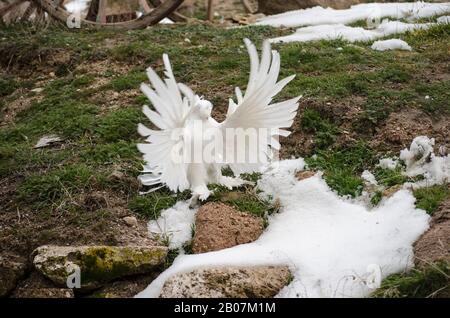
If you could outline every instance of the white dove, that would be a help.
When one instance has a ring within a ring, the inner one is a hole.
[[[141,124],[137,125],[139,134],[147,138],[146,143],[138,144],[138,148],[144,155],[145,167],[139,178],[142,184],[153,187],[149,192],[165,186],[175,192],[191,189],[193,202],[207,199],[211,193],[207,186],[212,183],[223,185],[230,189],[248,183],[240,178],[223,176],[221,168],[230,167],[236,177],[244,173],[256,172],[272,158],[273,150],[280,150],[278,136],[288,136],[290,132],[280,128],[289,128],[292,124],[298,108],[298,102],[301,96],[281,102],[271,104],[272,100],[296,75],[278,81],[280,66],[280,54],[276,51],[271,49],[268,41],[264,42],[260,61],[255,47],[249,39],[244,39],[250,58],[250,76],[245,95],[236,87],[237,104],[230,98],[225,122],[219,123],[211,117],[212,103],[196,95],[188,86],[176,82],[167,54],[163,55],[166,78],[162,81],[152,68],[146,69],[153,88],[143,83],[140,88],[154,106],[154,111],[145,105],[142,111],[159,130],[150,129]],[[257,132],[257,137],[243,146],[236,141],[239,137],[249,138],[249,131]],[[213,148],[211,160],[207,160],[202,156],[206,150]],[[257,161],[248,158],[256,155]],[[237,155],[241,160],[236,159]]]

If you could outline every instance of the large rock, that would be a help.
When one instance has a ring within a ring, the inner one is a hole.
[[[235,246],[235,245],[248,243],[257,239],[263,231],[263,220],[245,213],[238,211],[232,207],[222,203],[214,203],[208,203],[200,207],[197,213],[195,224],[196,228],[192,248],[194,253],[201,253],[219,250]]]
[[[415,263],[420,266],[440,261],[445,261],[450,265],[450,200],[447,200],[441,204],[433,216],[430,225],[430,229],[421,236],[414,246]]]
[[[204,269],[198,269],[188,273],[176,275],[165,282],[160,296],[162,298],[268,298],[273,297],[279,293],[279,291],[291,281],[291,274],[287,266],[258,266],[256,267],[245,267],[241,268],[233,267],[228,267]]]
[[[167,254],[167,247],[156,247],[128,246],[124,247],[114,246],[82,246],[78,247],[52,246],[43,246],[38,248],[33,252],[34,258],[33,263],[37,270],[52,281],[59,286],[66,287],[68,276],[72,274],[78,266],[80,271],[81,289],[89,289],[101,286],[105,283],[121,277],[152,272],[165,261]]]
[[[26,260],[13,255],[5,254],[0,255],[0,297],[4,297],[8,295],[16,286],[19,280],[25,275],[27,268]]]
[[[258,0],[258,4],[259,6],[258,11],[265,14],[276,14],[288,11],[302,9],[310,8],[316,6],[330,7],[336,9],[343,9],[348,8],[352,5],[368,1],[354,0]]]

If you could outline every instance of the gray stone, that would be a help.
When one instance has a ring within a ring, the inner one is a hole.
[[[136,217],[130,216],[126,216],[128,217],[124,217],[123,220],[128,226],[132,227],[136,227],[138,225],[138,221],[137,221]]]
[[[163,287],[160,297],[163,298],[268,298],[273,297],[278,294],[280,290],[290,282],[292,277],[288,267],[286,266],[257,266],[253,267],[227,267],[200,269],[195,270],[191,272],[176,275],[167,280]]]
[[[168,251],[166,247],[156,246],[145,247],[141,246],[81,246],[77,247],[65,246],[40,246],[33,252],[34,258],[33,263],[36,269],[42,274],[51,280],[57,285],[63,287],[67,287],[67,278],[79,268],[82,289],[90,289],[99,287],[105,283],[119,278],[133,275],[150,273],[164,263]]]

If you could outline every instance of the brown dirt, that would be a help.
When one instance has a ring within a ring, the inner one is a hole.
[[[195,225],[196,229],[193,241],[193,253],[202,253],[219,250],[254,241],[260,236],[263,230],[263,223],[262,219],[254,217],[246,213],[240,212],[232,207],[222,203],[212,203],[208,203],[200,207],[197,213]]]
[[[414,245],[415,263],[420,266],[443,260],[450,263],[450,200],[447,200],[442,203],[437,211],[434,215],[431,222],[431,226],[429,230],[421,236],[421,237]]]
[[[398,151],[409,146],[412,140],[417,136],[423,135],[436,138],[436,145],[449,145],[450,139],[450,124],[447,119],[442,122],[436,123],[425,113],[416,109],[408,109],[393,113],[392,112],[384,124],[377,128],[373,139],[370,146],[380,149],[388,149],[392,151]]]
[[[68,289],[59,288],[55,288],[52,282],[37,272],[33,270],[28,277],[19,283],[17,287],[14,291],[11,296],[13,298],[70,298],[74,297],[72,290]]]
[[[24,89],[18,89],[10,98],[11,101],[6,103],[6,106],[0,111],[3,113],[1,117],[3,119],[0,123],[0,127],[6,126],[15,120],[17,114],[29,108],[34,102],[38,102],[42,99],[42,95],[38,94],[30,96]]]
[[[295,174],[296,178],[300,181],[311,177],[315,175],[317,173],[314,171],[306,170],[304,171],[300,171]]]

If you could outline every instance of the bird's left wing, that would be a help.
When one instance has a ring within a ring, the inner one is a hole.
[[[145,105],[143,108],[143,112],[148,118],[159,130],[150,129],[142,124],[137,125],[139,134],[147,138],[146,143],[138,144],[138,148],[144,155],[145,164],[143,174],[138,177],[143,185],[154,186],[161,184],[167,186],[173,191],[182,191],[190,187],[187,176],[187,165],[181,161],[179,156],[182,151],[183,144],[182,139],[182,133],[185,119],[194,100],[195,95],[190,88],[183,84],[178,84],[175,80],[168,56],[164,53],[163,58],[165,69],[165,74],[166,78],[162,80],[151,67],[147,69],[147,74],[152,85],[152,87],[146,84],[141,84],[141,91],[146,95],[153,105],[154,111]]]
[[[298,108],[300,96],[285,101],[272,104],[272,99],[296,76],[294,75],[278,81],[280,66],[280,54],[276,51],[271,51],[270,44],[267,40],[263,44],[261,62],[254,44],[248,39],[244,39],[250,58],[250,76],[245,95],[243,95],[239,88],[236,87],[237,103],[230,99],[226,121],[220,124],[224,138],[224,157],[231,153],[234,157],[224,159],[224,163],[228,164],[235,174],[254,172],[271,157],[272,150],[280,150],[280,145],[277,139],[278,136],[288,136],[290,132],[281,128],[289,128],[292,124]],[[247,137],[248,143],[245,147],[237,141],[242,133],[248,136],[253,133],[257,134],[257,142],[252,145],[251,140]],[[255,150],[258,157],[256,162],[248,160],[249,156],[255,155]],[[248,159],[243,161],[243,156]],[[227,130],[231,130],[229,135]]]

